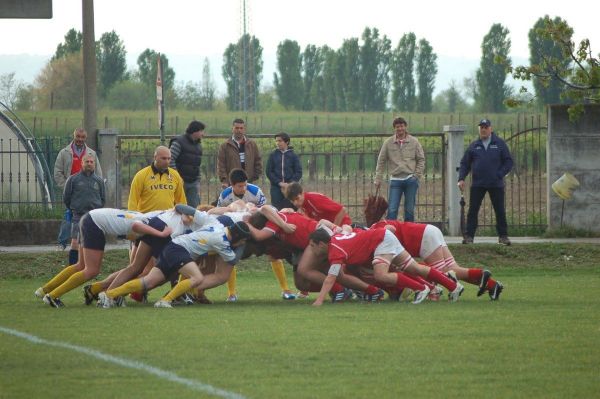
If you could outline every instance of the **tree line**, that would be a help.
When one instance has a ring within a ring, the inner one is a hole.
[[[535,92],[529,102],[541,106],[567,101],[564,94],[568,82],[533,73],[525,74],[522,67],[513,69],[509,57],[511,46],[510,31],[500,24],[493,24],[482,40],[480,65],[473,75],[465,79],[461,84],[454,82],[434,98],[435,82],[438,71],[437,56],[429,42],[411,32],[404,34],[395,45],[376,28],[366,27],[361,36],[345,39],[339,48],[309,44],[303,50],[296,40],[284,39],[277,47],[273,87],[262,87],[263,60],[260,39],[247,34],[225,48],[221,73],[227,90],[223,98],[217,97],[210,64],[205,57],[200,82],[175,83],[176,75],[165,54],[161,54],[164,75],[163,79],[167,107],[206,110],[222,107],[231,110],[262,110],[275,109],[336,112],[386,111],[415,112],[451,112],[462,111],[497,113],[506,111],[508,105],[522,104],[524,89],[516,91],[505,82],[511,71],[517,79],[532,80]],[[82,33],[71,28],[57,47],[56,52],[31,85],[26,85],[14,79],[14,73],[0,76],[0,99],[17,110],[80,109],[82,102]],[[137,57],[137,69],[127,70],[125,45],[115,31],[102,34],[96,45],[99,106],[128,110],[149,109],[155,106],[155,86],[158,52],[147,48]],[[574,60],[564,49],[572,34],[572,30],[562,18],[543,16],[529,30],[530,67],[550,65],[555,70],[571,70]],[[559,38],[548,34],[549,28],[560,26],[564,35]]]

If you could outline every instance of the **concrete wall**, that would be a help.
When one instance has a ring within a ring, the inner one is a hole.
[[[61,220],[9,220],[0,221],[0,246],[25,245],[44,245],[57,243],[57,238]]]
[[[570,200],[565,201],[562,225],[576,228],[600,232],[600,105],[585,105],[585,112],[577,122],[570,122],[566,105],[549,106],[547,151],[548,163],[547,162],[548,186],[547,192],[548,200],[548,222],[549,228],[559,228],[561,224],[561,211],[563,202],[552,190],[551,185],[567,171],[576,177],[580,184]]]

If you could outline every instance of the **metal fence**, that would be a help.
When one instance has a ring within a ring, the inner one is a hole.
[[[344,204],[348,209],[352,218],[361,222],[363,201],[374,189],[373,183],[377,156],[382,143],[389,134],[342,133],[305,135],[293,137],[291,143],[301,160],[303,171],[302,183],[306,190],[321,192]],[[541,231],[546,227],[546,130],[540,119],[524,118],[522,122],[498,134],[508,142],[514,159],[514,169],[506,178],[506,201],[508,221],[511,231],[516,227]],[[415,216],[417,221],[435,223],[443,227],[447,226],[446,181],[446,143],[443,133],[415,133],[424,147],[426,158],[425,177],[420,183]],[[55,205],[62,208],[62,193],[54,187],[52,176],[38,176],[37,171],[25,170],[15,171],[13,166],[18,164],[17,158],[27,155],[27,150],[19,146],[18,141],[2,140],[0,144],[0,180],[3,192],[19,190],[22,194],[17,199],[0,196],[0,207],[19,205],[40,205],[25,188],[30,181],[38,179],[49,179],[55,193]],[[118,139],[117,176],[117,202],[126,207],[130,182],[137,171],[152,162],[154,149],[160,142],[158,136],[144,135],[120,135]],[[201,200],[206,203],[214,202],[220,191],[220,183],[216,175],[217,154],[219,146],[227,136],[210,134],[203,139],[203,158],[201,172]],[[36,139],[36,149],[52,171],[58,152],[70,142],[70,137],[47,137]],[[260,148],[265,166],[269,153],[275,149],[273,135],[253,135]],[[495,224],[491,203],[486,197],[480,212],[480,228],[492,228]],[[269,197],[269,183],[264,175],[258,183]],[[381,190],[384,196],[387,191],[386,178]],[[475,137],[468,137],[465,145]]]
[[[295,151],[299,156],[303,170],[302,184],[306,191],[316,191],[327,195],[346,206],[352,218],[359,221],[363,220],[362,209],[364,200],[374,189],[375,168],[379,151],[383,141],[390,134],[341,134],[336,136],[328,135],[313,135],[293,138],[291,142]],[[426,158],[425,174],[418,193],[416,216],[417,220],[442,224],[446,221],[444,188],[445,180],[445,148],[444,135],[440,133],[422,133],[417,135],[424,146]],[[122,205],[126,205],[131,181],[136,172],[152,162],[154,149],[160,142],[158,136],[138,135],[123,135],[118,138],[119,185],[118,196]],[[209,203],[215,200],[220,192],[221,186],[216,171],[218,147],[225,140],[224,136],[211,136],[203,137],[203,156],[201,172],[201,198],[203,202]],[[255,135],[251,137],[257,142],[263,156],[263,166],[265,166],[269,155],[275,148],[273,135]],[[263,174],[258,184],[269,198],[269,182]],[[387,191],[387,174],[382,189],[384,196]]]

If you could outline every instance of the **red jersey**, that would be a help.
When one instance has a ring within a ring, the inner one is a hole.
[[[420,253],[421,245],[425,229],[428,224],[421,223],[403,222],[396,220],[382,220],[372,225],[371,228],[382,228],[388,225],[395,227],[395,235],[408,253],[413,257],[419,257]]]
[[[385,229],[371,229],[367,230],[355,231],[347,235],[337,234],[332,237],[328,249],[328,257],[330,265],[338,264],[345,265],[360,265],[371,262],[373,258],[374,252],[378,245],[383,241],[385,233]]]
[[[284,213],[278,212],[278,215],[287,223],[296,225],[296,229],[294,233],[289,234],[283,233],[282,229],[269,220],[264,227],[274,232],[283,241],[298,249],[305,249],[309,244],[309,235],[315,230],[318,223],[316,220],[310,219],[303,215],[296,213]]]
[[[320,193],[314,192],[304,192],[304,202],[302,206],[302,210],[306,216],[316,220],[325,219],[333,223],[338,213],[343,209],[342,205],[334,201],[328,197]],[[351,224],[352,222],[351,218],[346,214],[340,224]]]

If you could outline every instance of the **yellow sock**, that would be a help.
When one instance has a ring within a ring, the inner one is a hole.
[[[78,287],[87,281],[83,271],[80,271],[73,274],[63,283],[49,293],[51,297],[55,298],[59,298],[68,292]]]
[[[234,267],[231,272],[230,276],[227,283],[228,291],[228,296],[231,296],[236,294],[236,276],[237,278],[236,268]]]
[[[282,290],[283,291],[289,291],[289,287],[287,281],[285,269],[282,261],[280,260],[273,260],[275,261],[271,261],[271,265],[273,272],[275,275],[277,279]]]
[[[144,288],[142,281],[142,279],[136,279],[128,282],[116,288],[107,291],[106,294],[109,298],[115,298],[119,296],[123,296],[130,293],[138,291],[142,292]]]
[[[102,283],[98,282],[92,283],[90,289],[93,295],[97,295],[98,294],[104,290]]]
[[[191,289],[191,281],[188,279],[184,279],[186,280],[182,280],[165,295],[165,296],[161,299],[166,301],[171,302]]]
[[[64,268],[55,276],[48,282],[42,287],[43,291],[46,293],[50,292],[63,283],[77,271],[76,267],[73,264]]]

